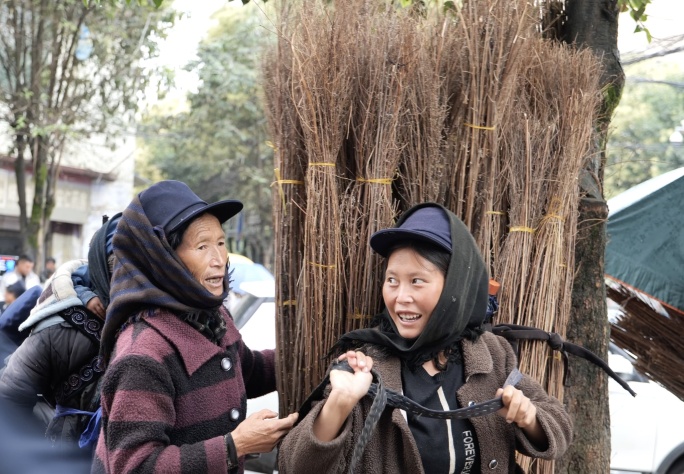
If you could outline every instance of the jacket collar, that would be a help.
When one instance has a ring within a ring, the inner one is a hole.
[[[462,345],[464,362],[465,376],[466,382],[469,377],[475,374],[483,374],[490,373],[493,369],[493,361],[483,337],[479,337],[475,342],[463,339]]]
[[[198,331],[177,316],[172,313],[164,311],[157,312],[145,318],[145,321],[174,347],[182,360],[188,376],[192,376],[200,367],[214,357],[225,352],[225,347],[235,343],[239,336],[232,320],[223,308],[220,312],[226,321],[228,329],[221,342],[220,346],[213,343]]]

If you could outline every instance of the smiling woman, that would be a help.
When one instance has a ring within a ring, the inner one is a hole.
[[[406,339],[415,339],[422,333],[439,299],[444,286],[444,276],[447,269],[442,270],[438,265],[439,254],[432,253],[424,245],[416,248],[406,247],[398,248],[391,252],[387,265],[385,281],[382,292],[386,307],[400,335]],[[439,252],[443,255],[448,256],[447,252]]]
[[[348,360],[352,372],[332,368],[326,395],[285,438],[280,448],[279,468],[282,473],[315,472],[352,472],[357,473],[398,472],[424,473],[447,472],[478,472],[493,468],[500,472],[516,472],[515,451],[537,458],[552,459],[563,454],[572,439],[572,423],[560,402],[547,394],[535,380],[526,375],[513,385],[507,383],[508,375],[517,368],[517,359],[508,341],[483,330],[487,307],[489,283],[488,271],[471,234],[460,219],[439,204],[425,203],[408,210],[395,227],[378,231],[370,239],[371,249],[388,259],[382,295],[387,310],[376,317],[376,327],[353,331],[343,336],[333,350]],[[440,419],[394,410],[378,417],[367,394],[372,382],[371,368],[386,387],[405,396],[431,410],[452,411],[500,396],[503,407],[496,414],[468,419]],[[369,433],[363,428],[368,419],[376,420],[375,429]],[[361,453],[356,449],[357,439],[361,445]]]

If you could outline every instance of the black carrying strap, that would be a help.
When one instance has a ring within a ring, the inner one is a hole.
[[[97,381],[104,372],[105,369],[102,358],[99,354],[99,349],[101,333],[103,325],[103,321],[83,306],[75,306],[56,313],[60,316],[75,329],[86,337],[97,346],[98,351],[95,351],[92,358],[76,371],[68,376],[56,387],[56,399],[61,402],[73,396],[84,389],[88,385]]]
[[[488,415],[497,411],[503,407],[503,403],[500,397],[454,410],[443,411],[426,408],[401,394],[389,389],[385,388],[380,375],[377,371],[371,370],[373,380],[366,396],[372,397],[373,401],[361,433],[355,444],[347,472],[352,473],[360,460],[364,450],[386,406],[401,409],[420,416],[443,419],[463,419]],[[312,392],[299,409],[299,415],[298,422],[304,419],[311,409],[313,402],[323,399],[325,389],[329,383],[329,374],[324,379]],[[515,368],[509,375],[505,382],[504,387],[510,385],[516,386],[522,378],[522,374]],[[330,370],[341,370],[353,372],[347,361],[343,360],[332,364]]]
[[[569,371],[567,353],[571,354],[582,358],[600,367],[611,377],[633,396],[637,395],[626,382],[611,369],[605,361],[589,350],[581,346],[565,341],[556,333],[545,331],[537,328],[513,324],[498,324],[491,328],[492,332],[497,335],[503,337],[509,341],[517,351],[517,340],[532,340],[545,341],[553,350],[558,351],[562,354],[564,369],[563,382],[565,386],[569,386],[567,379]]]
[[[104,321],[91,312],[84,306],[75,306],[63,310],[56,314],[60,316],[75,329],[84,335],[99,347]]]

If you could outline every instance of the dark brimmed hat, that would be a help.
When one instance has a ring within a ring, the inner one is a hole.
[[[209,204],[202,200],[183,182],[171,180],[167,180],[156,183],[139,194],[139,198],[146,216],[154,227],[161,226],[167,235],[201,214],[209,213],[215,216],[222,224],[242,210],[243,204],[236,200],[224,200]]]
[[[451,253],[452,248],[449,217],[440,206],[428,204],[418,208],[400,220],[397,227],[381,230],[373,234],[370,239],[370,245],[380,256],[387,257],[390,249],[397,243],[401,241],[412,240],[432,244]]]

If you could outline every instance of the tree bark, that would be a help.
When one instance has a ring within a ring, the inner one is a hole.
[[[590,153],[581,181],[582,200],[580,204],[577,242],[575,252],[577,271],[573,289],[573,310],[567,330],[567,339],[582,345],[606,360],[609,337],[604,276],[604,256],[606,241],[605,221],[609,212],[603,194],[603,179],[606,137],[613,110],[617,106],[624,83],[624,74],[620,64],[617,46],[618,12],[617,0],[566,0],[566,19],[559,29],[560,39],[581,48],[590,48],[602,61],[603,67],[601,83],[605,92],[600,119],[597,125],[594,148]],[[574,440],[564,458],[556,463],[556,473],[609,472],[610,458],[610,425],[607,380],[602,370],[582,360],[570,360],[570,386],[565,389],[565,400],[568,411],[574,420]]]
[[[22,253],[28,252],[27,241],[28,232],[27,223],[28,222],[26,208],[26,183],[25,160],[24,155],[26,148],[26,135],[20,130],[15,132],[15,146],[17,157],[14,164],[18,195],[18,202],[20,210],[19,222],[20,224],[20,237],[22,248]]]
[[[574,284],[571,320],[566,333],[567,340],[581,345],[605,359],[609,332],[605,305],[606,293],[603,279],[604,267],[604,252],[606,240],[605,224],[608,208],[602,199],[585,198],[581,200],[576,251],[577,271]],[[574,421],[574,440],[566,454],[556,465],[556,472],[569,474],[581,472],[609,473],[610,455],[610,425],[608,405],[607,379],[604,372],[597,366],[579,358],[570,358],[568,377],[571,385],[565,389],[565,400],[567,409]]]

